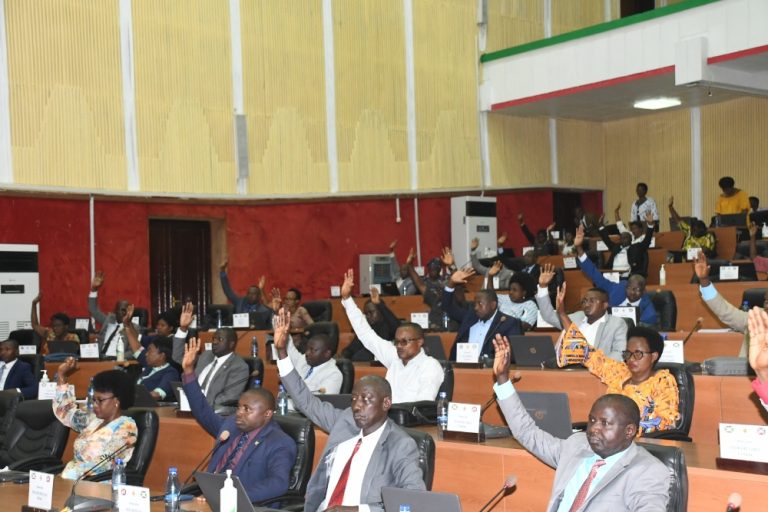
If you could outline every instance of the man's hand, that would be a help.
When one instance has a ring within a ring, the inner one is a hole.
[[[707,258],[703,251],[699,251],[695,260],[694,261],[694,271],[699,280],[701,286],[708,286],[710,283],[709,275],[710,271],[710,268],[707,261]]]
[[[489,278],[493,278],[495,276],[500,272],[502,268],[502,264],[500,260],[498,260],[493,263],[493,265],[489,268],[488,272],[488,276]]]
[[[415,257],[415,252],[414,248],[410,248],[409,253],[406,259],[406,264],[410,265],[414,259]]]
[[[620,214],[620,212],[622,204],[620,201],[614,210],[615,214],[618,215]]]
[[[477,249],[479,245],[479,239],[477,238],[473,238],[471,241],[470,245],[470,249],[473,251]]]
[[[97,271],[92,279],[91,288],[92,291],[96,291],[103,285],[104,279],[104,272],[102,271]]]
[[[287,342],[290,329],[290,320],[291,316],[289,311],[285,308],[281,308],[277,315],[274,318],[274,344],[280,359],[283,359],[287,357]]]
[[[195,364],[201,344],[200,340],[195,337],[191,337],[185,347],[182,363],[183,372],[188,375],[194,375]]]
[[[445,246],[442,250],[441,259],[443,265],[447,267],[451,267],[455,262],[450,248]]]
[[[556,311],[564,313],[565,311],[566,283],[567,282],[563,282],[563,284],[557,289],[556,302]]]
[[[41,302],[42,298],[42,292],[41,292],[33,299],[32,304],[33,306]]]
[[[604,226],[605,215],[606,214],[602,213],[599,218],[597,224],[598,227],[600,227]]]
[[[282,302],[281,295],[279,288],[276,287],[271,289],[271,300],[272,310],[277,311],[280,307]]]
[[[498,247],[502,247],[508,238],[508,236],[507,232],[502,232],[501,236],[497,239],[497,245]]]
[[[344,280],[341,286],[341,299],[347,299],[352,295],[352,291],[354,286],[354,271],[350,268],[345,272],[344,276]]]
[[[371,286],[370,289],[370,298],[372,303],[376,305],[377,305],[381,302],[380,295],[378,288],[375,286]]]
[[[748,323],[750,339],[749,352],[749,361],[750,365],[755,371],[760,382],[768,382],[768,312],[755,306],[748,314]]]
[[[539,279],[539,288],[547,288],[555,276],[555,268],[553,264],[547,263],[543,265],[542,264]]]
[[[191,301],[186,303],[182,307],[181,313],[179,321],[179,327],[181,330],[186,332],[191,324],[193,319],[194,307]]]
[[[584,242],[585,230],[583,225],[579,225],[575,232],[574,239],[573,243],[576,248],[581,248]]]
[[[495,349],[495,356],[493,366],[493,372],[496,378],[496,382],[500,385],[505,383],[509,380],[510,356],[510,349],[508,339],[499,334],[496,334],[493,344]]]
[[[525,225],[525,221],[523,213],[518,213],[517,216],[517,220],[520,226],[521,226]]]
[[[758,228],[756,224],[757,223],[751,222],[749,227],[749,231],[750,239],[755,239],[758,231]]]
[[[645,214],[645,218],[646,224],[650,226],[654,226],[655,224],[655,220],[653,219],[653,215],[650,211],[646,211]]]
[[[553,230],[556,226],[556,224],[557,223],[553,222],[546,228],[547,233],[548,233]]]
[[[395,239],[389,244],[389,252],[394,252],[396,246],[398,241],[399,240]]]
[[[451,274],[450,279],[451,286],[454,287],[457,285],[466,283],[468,278],[475,274],[475,270],[471,268],[466,269],[458,269]]]
[[[258,282],[258,288],[262,290],[264,289],[266,283],[266,279],[265,275],[261,275]]]
[[[228,264],[228,260],[224,260],[220,265],[220,272],[226,273],[227,272]]]
[[[668,201],[668,206],[669,208],[673,208],[674,206],[674,196],[670,196],[669,200]]]
[[[125,326],[129,326],[132,324],[132,320],[135,307],[134,304],[128,304],[126,308],[126,312],[123,318],[122,317],[122,322]]]

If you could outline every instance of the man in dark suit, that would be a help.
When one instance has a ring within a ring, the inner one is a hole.
[[[392,392],[389,383],[379,376],[365,376],[356,383],[352,392],[352,406],[344,410],[336,409],[332,404],[322,401],[312,394],[294,368],[287,353],[287,339],[290,323],[290,314],[283,310],[276,316],[275,333],[275,346],[278,352],[278,368],[282,382],[292,398],[297,409],[303,413],[314,423],[328,433],[328,439],[316,469],[308,483],[304,510],[308,512],[325,511],[358,510],[383,511],[381,487],[391,487],[424,490],[425,485],[419,463],[419,451],[413,439],[390,419],[387,414],[392,404]]]
[[[621,273],[622,277],[626,277],[631,274],[638,274],[647,278],[648,256],[648,249],[652,240],[654,231],[655,224],[651,212],[646,212],[646,220],[647,226],[644,239],[640,242],[636,243],[632,243],[632,234],[627,232],[620,233],[620,244],[614,243],[610,238],[605,227],[601,225],[599,229],[599,235],[610,251],[611,256],[606,266]],[[583,228],[578,228],[575,243],[580,239],[583,240],[584,234]]]
[[[180,378],[177,364],[172,358],[172,338],[163,336],[153,336],[146,348],[139,342],[138,333],[133,327],[131,320],[133,313],[133,305],[129,305],[123,321],[126,336],[133,355],[141,366],[142,370],[137,382],[147,388],[154,399],[158,401],[173,400],[172,382],[177,382]]]
[[[287,491],[290,481],[290,474],[296,459],[297,449],[295,442],[272,420],[275,403],[274,396],[264,388],[250,389],[239,395],[237,411],[235,415],[225,418],[216,414],[206,400],[195,375],[195,362],[200,343],[196,338],[192,338],[185,350],[183,361],[183,387],[193,414],[200,425],[221,444],[213,451],[207,472],[224,473],[228,468],[240,479],[251,501],[263,501],[280,496]]]
[[[38,381],[32,372],[32,367],[27,363],[18,359],[19,351],[19,346],[17,340],[9,339],[0,343],[0,389],[5,390],[14,389],[23,395],[25,399],[36,399],[38,392]]]
[[[475,293],[474,306],[472,310],[464,309],[456,305],[453,300],[454,287],[467,281],[467,279],[476,272],[472,269],[459,269],[451,275],[449,283],[443,291],[443,302],[445,310],[449,316],[460,324],[451,352],[450,359],[456,361],[457,343],[476,343],[480,345],[480,358],[493,358],[495,353],[493,342],[496,333],[505,336],[519,335],[523,334],[522,324],[518,319],[504,314],[498,310],[498,303],[495,291],[491,289],[482,290]]]

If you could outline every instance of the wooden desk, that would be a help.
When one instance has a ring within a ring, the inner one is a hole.
[[[86,397],[91,378],[98,373],[120,367],[136,364],[135,360],[118,363],[115,361],[90,361],[87,360],[78,362],[78,370],[68,377],[68,382],[75,386],[76,398],[84,398]],[[45,368],[50,380],[54,382],[54,377],[59,367],[62,363],[60,362],[50,363],[45,363]]]

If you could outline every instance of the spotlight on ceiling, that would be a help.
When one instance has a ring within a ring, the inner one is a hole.
[[[674,107],[681,105],[681,101],[679,98],[667,97],[660,97],[656,98],[652,98],[636,101],[633,108],[651,110],[656,110]]]

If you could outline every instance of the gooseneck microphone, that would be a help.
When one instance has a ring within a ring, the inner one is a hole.
[[[517,482],[517,476],[513,474],[506,477],[505,482],[501,488],[480,510],[480,512],[484,512],[487,510],[491,510],[494,506],[489,507],[501,494],[512,488],[516,486]]]
[[[685,337],[683,341],[684,346],[694,333],[698,331],[701,327],[703,322],[703,317],[698,317],[693,327],[686,337]]]
[[[82,497],[76,495],[76,489],[79,483],[86,477],[95,473],[95,470],[107,463],[112,461],[122,452],[135,444],[135,434],[130,436],[128,441],[105,457],[99,462],[79,476],[75,481],[72,487],[71,493],[65,504],[66,507],[73,511],[84,511],[92,509],[95,507],[112,504],[112,500],[106,500],[94,498]]]
[[[231,433],[226,430],[220,433],[213,447],[205,456],[196,467],[195,467],[184,481],[181,486],[182,489],[188,484],[195,474],[221,445],[229,440]]]

